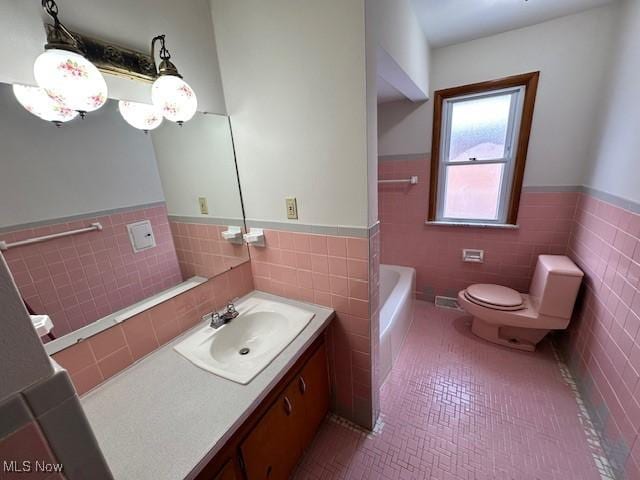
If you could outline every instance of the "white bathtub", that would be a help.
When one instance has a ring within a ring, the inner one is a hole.
[[[416,272],[414,268],[388,265],[380,265],[380,357],[379,361],[380,373],[380,382],[383,383],[390,371],[400,351],[412,322]]]

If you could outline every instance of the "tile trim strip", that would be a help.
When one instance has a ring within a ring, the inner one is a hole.
[[[523,186],[522,192],[538,193],[559,192],[582,192],[583,187],[576,185],[558,185],[554,186]]]
[[[70,222],[90,218],[92,218],[126,212],[166,205],[166,201],[155,202],[142,204],[97,211],[84,213],[80,214],[37,221],[0,227],[0,234],[12,232],[25,229],[34,228],[62,223]]]
[[[320,234],[334,236],[349,236],[365,238],[372,234],[377,224],[370,227],[335,226],[291,223],[287,222],[265,221],[254,219],[246,219],[247,227],[264,228],[304,233]],[[523,186],[523,192],[578,192],[587,194],[635,213],[640,213],[640,202],[635,202],[591,187],[579,185],[560,185],[556,186]],[[163,201],[94,212],[22,224],[0,227],[0,234],[28,228],[32,228],[100,216],[153,207],[167,204]],[[190,223],[198,223],[220,225],[233,225],[242,226],[242,219],[207,217],[198,217],[169,215],[169,220]],[[403,156],[392,156],[397,159]]]
[[[172,215],[168,215],[169,221],[184,223],[191,223],[212,225],[227,226],[237,226],[244,227],[244,220],[240,218],[207,217],[189,216]]]
[[[636,202],[622,197],[587,186],[581,186],[581,192],[589,195],[598,199],[614,205],[634,213],[640,214],[640,202]]]
[[[75,396],[76,392],[68,372],[59,365],[54,359],[50,357],[54,373],[50,376],[44,379],[22,391],[22,393],[34,417],[38,418],[60,405],[70,398]]]
[[[635,201],[584,185],[566,185],[562,186],[527,186],[523,187],[523,192],[577,192],[589,195],[600,200],[637,214],[640,214],[640,202]]]
[[[17,431],[34,420],[30,410],[22,394],[17,393],[0,403],[0,440]]]

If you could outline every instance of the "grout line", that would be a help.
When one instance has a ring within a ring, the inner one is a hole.
[[[381,413],[376,422],[372,431],[367,430],[360,426],[336,414],[330,412],[326,417],[328,421],[341,426],[349,430],[357,433],[366,438],[373,438],[382,433],[385,424],[383,419],[384,415]]]
[[[578,417],[583,428],[587,441],[588,446],[594,462],[599,473],[601,480],[616,480],[617,477],[608,459],[592,420],[583,400],[575,380],[566,363],[562,361],[555,346],[551,343],[554,356],[560,372],[563,379],[572,391],[578,408]]]

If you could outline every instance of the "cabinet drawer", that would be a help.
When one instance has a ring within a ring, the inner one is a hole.
[[[222,469],[214,478],[214,480],[239,480],[236,474],[233,462],[232,460],[229,460]]]

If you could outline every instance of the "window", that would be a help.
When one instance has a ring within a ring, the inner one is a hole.
[[[539,72],[535,72],[498,80],[437,91],[434,96],[434,117],[429,215],[429,221],[446,223],[485,224],[515,224],[526,158]]]

